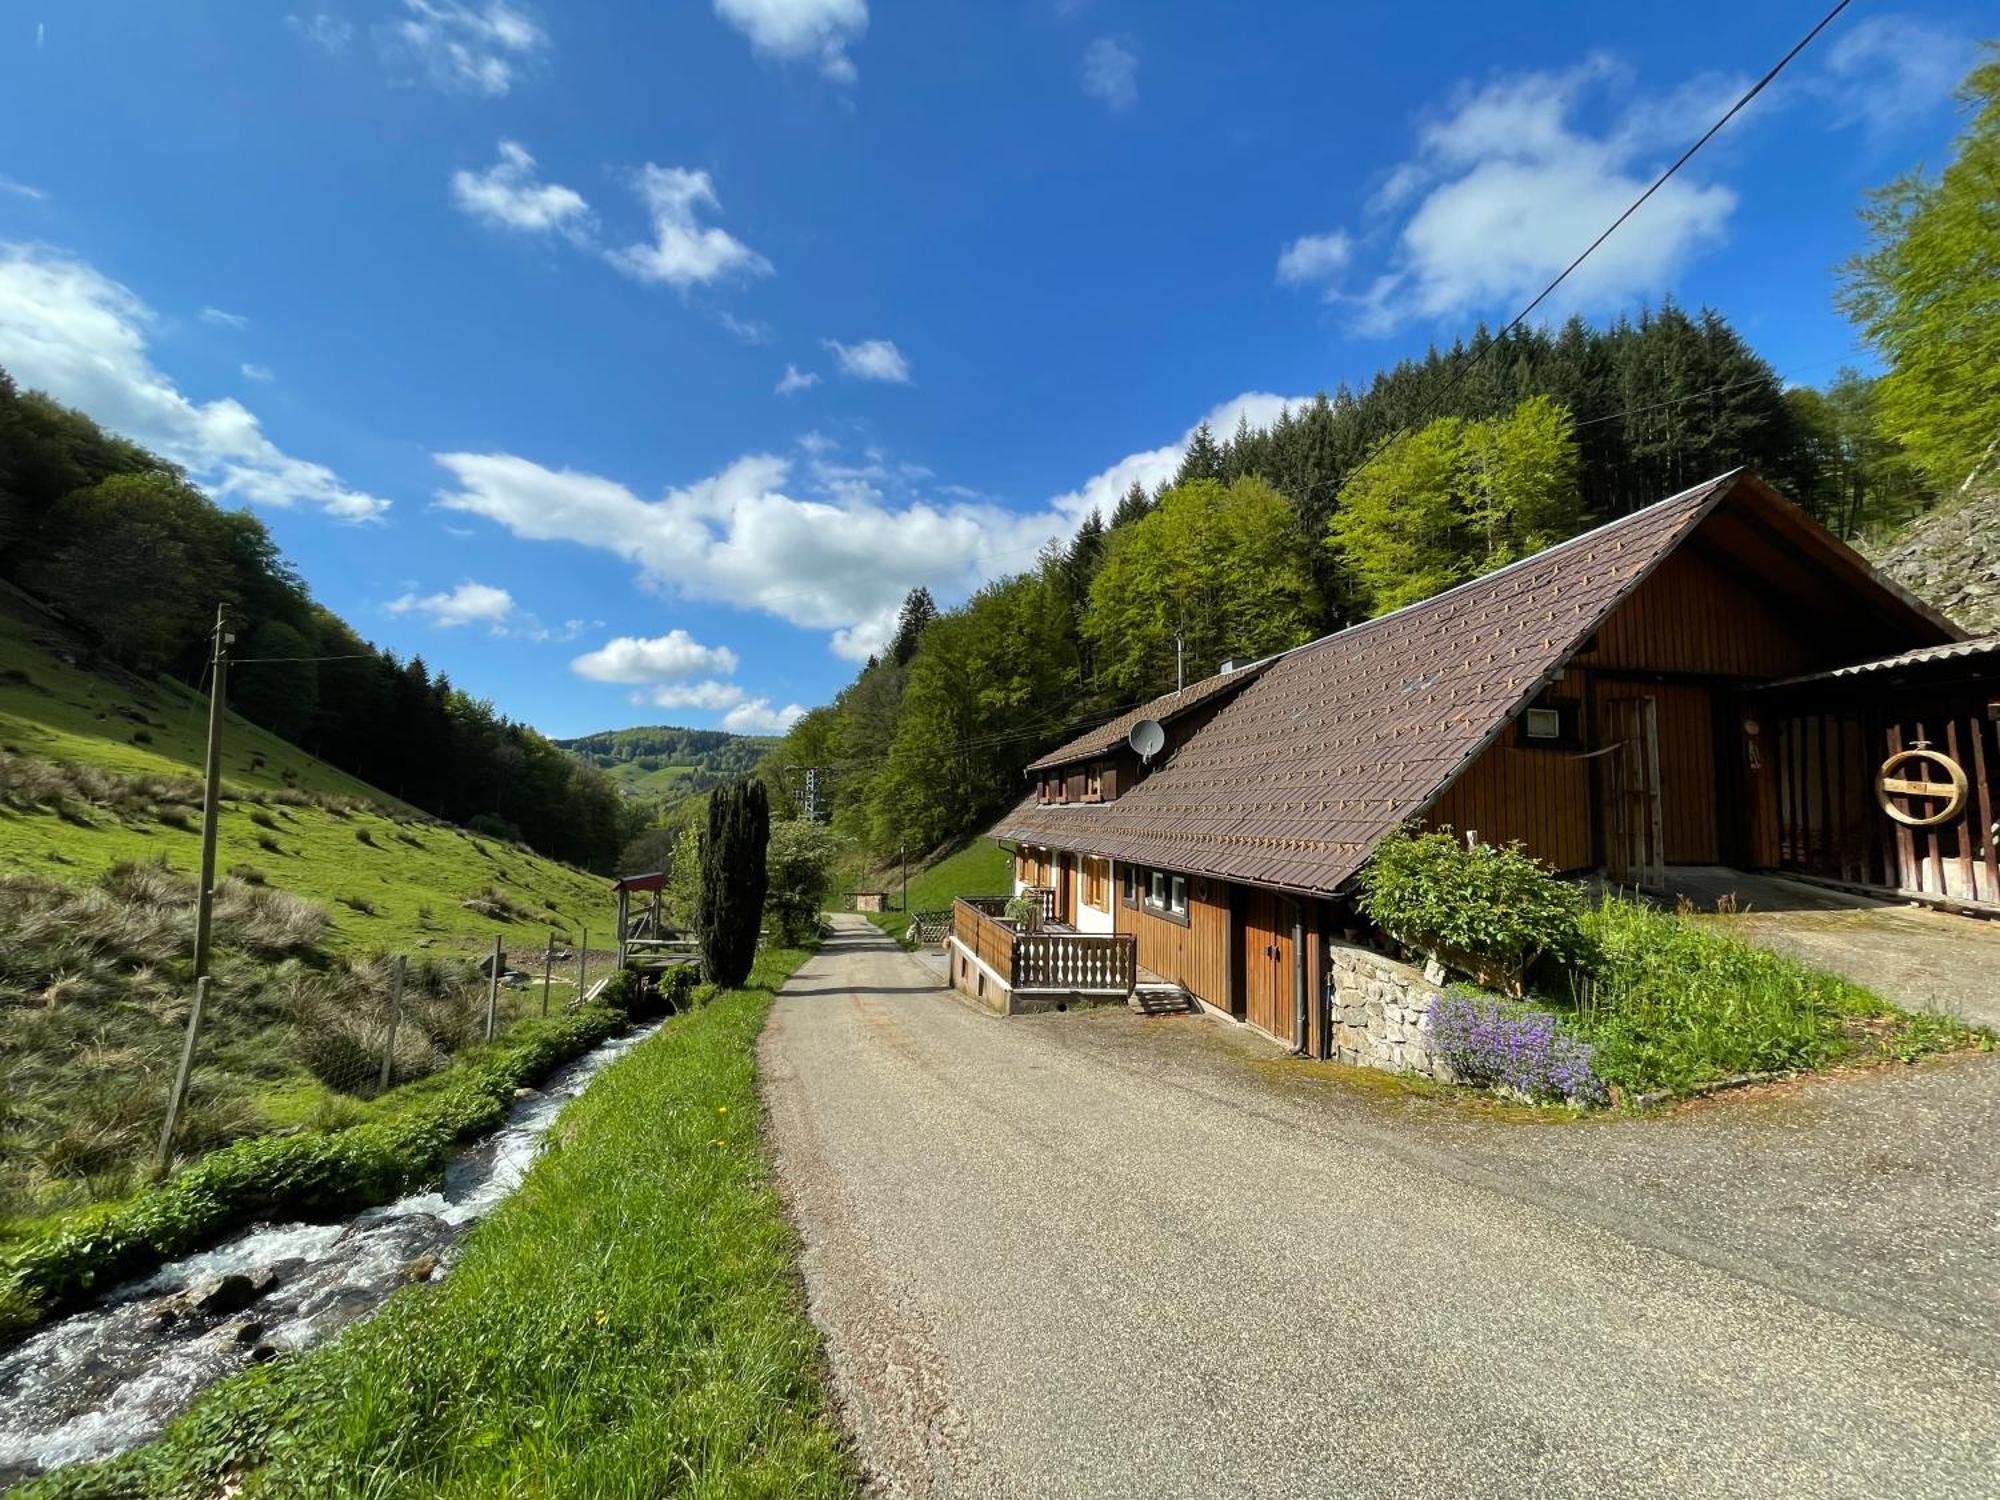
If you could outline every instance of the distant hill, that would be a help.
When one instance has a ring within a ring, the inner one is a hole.
[[[774,737],[737,735],[721,731],[661,726],[641,726],[597,733],[553,743],[604,772],[628,797],[655,800],[670,805],[751,771],[762,756],[779,741]]]

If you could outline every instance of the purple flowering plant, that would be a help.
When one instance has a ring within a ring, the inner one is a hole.
[[[1428,1024],[1433,1049],[1446,1060],[1460,1081],[1511,1092],[1536,1101],[1591,1105],[1605,1103],[1608,1091],[1593,1067],[1593,1048],[1566,1028],[1554,1014],[1490,997],[1449,993],[1438,998],[1429,1009]]]

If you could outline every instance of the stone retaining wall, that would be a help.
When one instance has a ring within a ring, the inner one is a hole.
[[[1334,1058],[1342,1063],[1399,1072],[1409,1071],[1447,1082],[1454,1081],[1448,1064],[1431,1050],[1427,1019],[1431,1004],[1439,997],[1442,987],[1429,981],[1421,971],[1364,947],[1337,941],[1328,942]]]

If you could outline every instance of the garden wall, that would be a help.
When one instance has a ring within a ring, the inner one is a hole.
[[[1421,971],[1364,947],[1329,939],[1328,947],[1333,1059],[1354,1066],[1413,1072],[1445,1082],[1454,1081],[1449,1065],[1432,1050],[1427,1023],[1430,1006],[1442,992]]]

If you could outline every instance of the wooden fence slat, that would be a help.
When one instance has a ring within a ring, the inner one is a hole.
[[[1968,898],[1976,898],[1977,886],[1974,876],[1972,851],[1973,843],[1972,809],[1968,806],[1961,809],[1956,825],[1958,846],[1957,859],[1962,889],[1955,894]],[[1946,751],[1954,763],[1963,765],[1956,717],[1946,720]],[[1975,722],[1972,727],[1976,735],[1977,727]]]
[[[1974,715],[1970,722],[1974,768],[1978,793],[1980,822],[1979,845],[1982,855],[1984,882],[1978,898],[1989,902],[2000,901],[2000,855],[1996,854],[1993,827],[1994,819],[1991,788],[1988,780],[1985,748],[1986,730],[1980,719]]]

